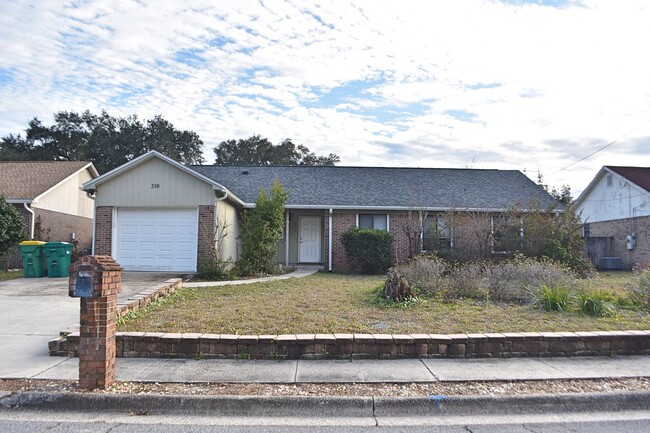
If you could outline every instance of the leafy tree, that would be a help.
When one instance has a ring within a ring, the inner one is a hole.
[[[29,121],[25,136],[10,134],[0,139],[0,160],[63,160],[74,161],[83,160],[92,161],[100,172],[106,172],[137,157],[152,149],[156,150],[182,163],[197,164],[204,162],[202,151],[203,142],[195,132],[178,130],[168,121],[159,115],[142,123],[135,115],[118,118],[111,116],[104,111],[99,115],[86,111],[82,113],[61,111],[54,115],[54,125],[46,126],[37,117]]]
[[[242,255],[238,266],[242,275],[251,275],[270,274],[275,272],[277,267],[275,259],[278,249],[278,244],[281,239],[284,223],[287,194],[279,182],[275,180],[268,194],[262,188],[259,192],[254,209],[246,211],[243,216],[242,233]]]
[[[551,187],[547,184],[546,184],[543,176],[541,172],[538,172],[538,178],[537,183],[544,191],[548,193],[560,203],[564,206],[568,206],[573,202],[573,198],[571,192],[571,188],[568,184],[563,184],[558,190],[555,186]]]
[[[0,256],[2,259],[2,264],[4,271],[7,271],[7,253],[11,247],[15,246],[18,241],[25,238],[25,221],[21,213],[12,205],[7,203],[4,197],[0,195]]]
[[[290,139],[286,139],[277,145],[273,145],[267,138],[263,138],[258,134],[245,139],[222,141],[214,150],[216,157],[215,165],[230,165],[285,166],[303,165],[308,166],[333,166],[340,162],[340,157],[331,153],[327,156],[318,156],[303,145],[295,145]]]

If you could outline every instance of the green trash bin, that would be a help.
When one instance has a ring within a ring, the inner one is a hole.
[[[42,246],[47,263],[47,272],[49,278],[68,277],[69,273],[68,269],[71,264],[73,245],[72,243],[64,242],[49,242]]]
[[[43,257],[43,251],[42,246],[46,243],[39,241],[22,241],[19,245],[20,253],[23,258],[23,262],[24,278],[36,278],[44,276]]]

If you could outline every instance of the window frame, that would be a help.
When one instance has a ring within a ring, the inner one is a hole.
[[[357,228],[361,228],[359,224],[360,222],[360,216],[372,216],[373,218],[373,227],[370,229],[382,230],[383,232],[383,229],[376,229],[374,226],[374,217],[383,215],[386,219],[386,227],[385,231],[389,233],[390,233],[390,217],[389,213],[365,213],[357,212],[356,215],[356,226]]]
[[[421,232],[420,249],[422,253],[434,251],[434,249],[425,247],[426,243],[432,244],[435,242],[439,242],[443,241],[448,243],[447,249],[453,249],[453,230],[449,223],[444,215],[437,215],[426,215],[422,220]],[[435,219],[435,234],[439,234],[439,236],[428,237],[424,235],[429,231],[426,229],[427,225],[427,219]],[[442,234],[441,226],[444,226],[447,236],[440,236]],[[431,239],[431,241],[427,243],[427,239]]]

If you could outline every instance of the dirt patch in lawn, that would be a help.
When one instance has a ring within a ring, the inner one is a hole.
[[[320,273],[309,277],[244,285],[183,289],[166,299],[129,316],[119,326],[119,331],[190,332],[226,334],[360,333],[450,333],[588,331],[605,330],[650,329],[650,316],[647,312],[621,310],[613,317],[597,318],[575,313],[541,311],[529,306],[500,304],[463,300],[447,303],[425,299],[397,307],[379,302],[376,288],[383,283],[383,277]]]

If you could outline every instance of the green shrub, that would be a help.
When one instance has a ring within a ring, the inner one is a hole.
[[[272,274],[276,272],[278,268],[275,258],[284,225],[284,212],[287,194],[277,179],[273,184],[268,195],[262,188],[259,192],[255,208],[246,211],[242,217],[242,254],[238,266],[241,275],[255,275]]]
[[[616,310],[613,302],[618,301],[617,297],[604,291],[584,291],[578,293],[578,302],[580,310],[585,314],[598,317],[610,317],[616,315]]]
[[[355,269],[364,274],[376,274],[384,271],[392,264],[392,248],[393,236],[386,231],[373,229],[361,229],[353,227],[342,233],[342,241],[347,256],[352,263]]]
[[[231,280],[233,276],[232,263],[229,261],[222,260],[207,256],[205,256],[200,258],[198,268],[197,277],[204,280],[215,281],[222,281]]]
[[[544,284],[537,290],[533,292],[535,303],[541,308],[548,311],[570,311],[573,298],[572,291],[566,286],[557,283],[555,284]]]

